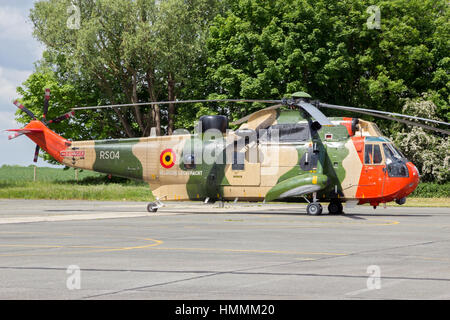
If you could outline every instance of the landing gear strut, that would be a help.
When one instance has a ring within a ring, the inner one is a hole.
[[[321,214],[323,209],[321,204],[317,201],[317,194],[315,191],[313,194],[313,202],[310,202],[307,206],[307,214],[312,215],[319,215]]]

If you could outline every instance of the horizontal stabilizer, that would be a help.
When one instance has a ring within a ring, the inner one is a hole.
[[[23,128],[24,129],[13,129],[5,130],[11,132],[16,132],[13,134],[8,136],[8,139],[11,140],[20,136],[24,134],[36,133],[43,132],[43,130],[42,129],[28,128],[27,129]]]
[[[26,128],[21,129],[9,129],[5,131],[19,132],[26,133],[39,132],[43,132],[43,130],[42,129],[30,128]]]

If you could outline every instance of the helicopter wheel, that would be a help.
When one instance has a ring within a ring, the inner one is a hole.
[[[158,208],[157,204],[154,202],[150,202],[147,206],[147,211],[149,212],[153,212],[151,213],[157,212]]]
[[[317,202],[311,202],[313,203],[309,203],[306,209],[307,210],[307,214],[312,215],[319,215],[321,214],[323,209],[321,204]]]
[[[330,204],[328,206],[328,210],[329,214],[333,214],[331,215],[338,214],[342,214],[343,212],[343,206],[341,202],[330,202]]]

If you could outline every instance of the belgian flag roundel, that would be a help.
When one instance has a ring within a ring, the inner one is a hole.
[[[175,163],[175,158],[176,160],[175,153],[172,149],[166,149],[162,151],[160,157],[160,162],[163,167],[169,169],[167,168],[171,168]]]

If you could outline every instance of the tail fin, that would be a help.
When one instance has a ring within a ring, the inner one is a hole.
[[[33,120],[24,127],[25,128],[19,129],[6,130],[16,132],[16,133],[10,136],[10,139],[14,138],[22,134],[24,134],[34,142],[41,148],[51,155],[53,158],[59,162],[62,162],[64,158],[61,156],[61,152],[67,149],[71,144],[71,142],[51,130],[39,120]]]

